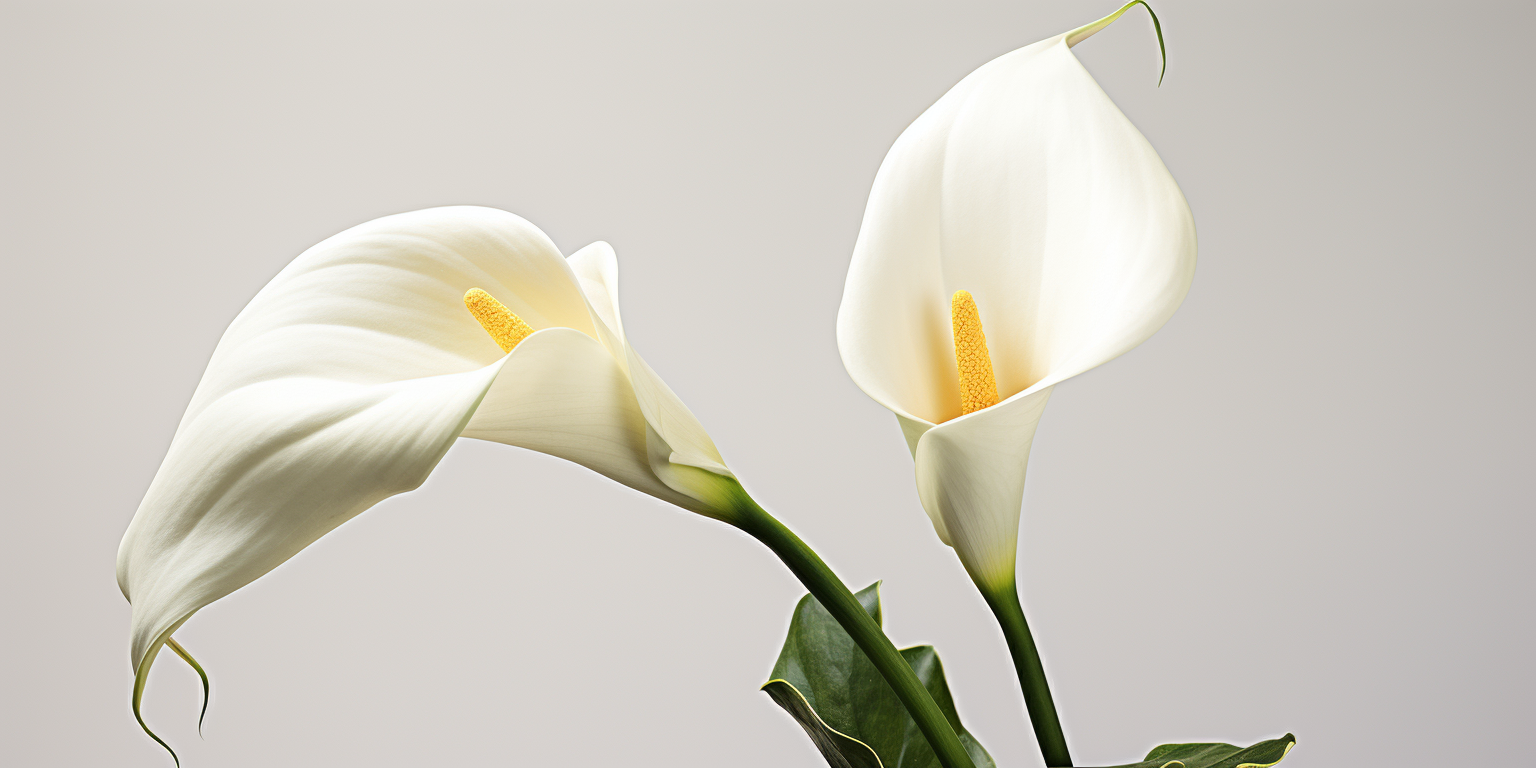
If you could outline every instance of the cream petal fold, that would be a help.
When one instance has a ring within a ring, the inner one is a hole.
[[[647,445],[647,422],[624,370],[600,342],[573,329],[555,328],[534,333],[515,348],[500,376],[463,431],[463,436],[521,447],[572,461],[640,491],[689,509],[698,505],[697,500],[676,491],[658,479],[651,467]]]
[[[968,573],[979,584],[1002,589],[1013,581],[1022,501],[1027,465],[1033,438],[1052,389],[1047,387],[937,426],[923,433],[914,456],[918,495],[944,543],[954,547]]]
[[[1013,554],[1000,555],[1016,538],[1019,496],[1034,428],[1051,386],[1130,351],[1161,327],[1184,299],[1193,278],[1197,248],[1193,217],[1178,186],[1156,152],[1096,83],[1069,49],[1123,13],[1123,8],[1105,19],[1003,55],[968,75],[913,122],[895,142],[876,175],[850,266],[837,326],[839,350],[849,374],[866,393],[896,414],[915,460],[920,494],[941,538],[955,546],[973,573],[1012,566]],[[972,293],[981,314],[1003,404],[962,417],[950,317],[950,296],[962,289]],[[1005,456],[1019,465],[1004,478],[1000,464]]]
[[[605,345],[612,350],[622,348],[624,365],[649,428],[650,463],[654,474],[670,487],[689,496],[712,504],[718,494],[718,485],[712,476],[734,478],[708,433],[681,400],[630,345],[624,333],[618,300],[618,279],[616,255],[607,243],[597,242],[571,255],[570,262],[586,294]]]

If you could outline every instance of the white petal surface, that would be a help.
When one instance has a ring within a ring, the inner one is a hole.
[[[118,559],[118,583],[132,604],[131,657],[134,667],[191,613],[263,575],[345,521],[389,496],[413,489],[424,480],[455,439],[501,367],[500,362],[479,370],[393,383],[365,385],[321,379],[290,378],[251,384],[210,403],[182,427],[122,541]]]
[[[313,246],[282,270],[235,319],[218,345],[183,421],[189,421],[213,400],[250,383],[288,377],[313,377],[361,383],[380,383],[478,369],[502,357],[502,352],[464,308],[462,295],[471,286],[487,290],[536,329],[561,326],[594,333],[585,302],[567,263],[553,243],[532,224],[508,212],[478,207],[444,207],[390,216],[361,224]]]

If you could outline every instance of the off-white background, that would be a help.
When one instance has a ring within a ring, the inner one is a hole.
[[[1001,640],[951,552],[938,543],[915,498],[910,461],[893,418],[851,385],[835,353],[834,318],[867,191],[882,156],[903,127],[963,75],[994,56],[1101,16],[1114,2],[673,5],[5,3],[0,25],[0,176],[3,180],[4,504],[0,533],[0,764],[163,767],[170,763],[129,715],[128,609],[113,580],[115,550],[220,333],[247,300],[304,247],[369,218],[438,204],[475,203],[513,210],[543,227],[566,252],[601,238],[618,249],[630,337],[704,422],[748,486],[857,586],[883,577],[892,638],[939,646],[967,723],[1004,767],[1039,764]],[[1140,10],[1076,49],[1092,73],[1160,151],[1197,215],[1202,259],[1189,300],[1160,334],[1127,356],[1057,388],[1034,446],[1020,558],[1023,588],[1079,764],[1127,762],[1162,740],[1256,740],[1296,731],[1295,766],[1514,764],[1527,760],[1536,684],[1532,492],[1531,5],[1524,3],[1158,2],[1170,53],[1161,90],[1151,24]],[[465,440],[419,491],[385,502],[246,589],[204,610],[178,635],[213,673],[213,704],[200,742],[196,677],[169,655],[156,667],[145,712],[191,768],[206,766],[604,765],[814,767],[820,761],[796,726],[760,692],[801,589],[765,550],[743,536],[545,456]]]

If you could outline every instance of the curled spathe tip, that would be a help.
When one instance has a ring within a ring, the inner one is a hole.
[[[1125,13],[1134,6],[1140,5],[1146,8],[1153,23],[1158,40],[1161,58],[1161,67],[1158,83],[1159,88],[1166,73],[1167,59],[1165,42],[1159,19],[1149,4],[1143,0],[1133,0],[1111,14],[1096,21],[1067,33],[1064,38],[1069,47],[1073,46],[1107,26]]]
[[[180,766],[179,756],[169,744],[149,728],[142,715],[142,700],[150,669],[158,653],[157,649],[146,655],[135,675],[135,683],[132,696],[132,708],[135,718],[142,730],[171,755],[176,766]],[[198,722],[198,735],[202,738],[202,728],[208,708],[211,688],[209,677],[204,669],[189,652],[173,638],[167,636],[164,644],[190,665],[197,673],[201,681],[203,690],[202,705]]]
[[[187,650],[172,638],[167,638],[167,645],[196,671],[200,678],[203,689],[203,699],[198,724],[198,734],[202,739],[202,728],[208,707],[210,695],[210,680],[204,669]]]

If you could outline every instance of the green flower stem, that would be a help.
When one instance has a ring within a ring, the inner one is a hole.
[[[989,589],[984,587],[980,590],[1000,624],[1013,660],[1027,709],[1046,765],[1052,768],[1066,768],[1072,765],[1065,738],[1045,675],[1042,662],[1025,617],[1014,580],[1010,579],[1004,588]]]
[[[885,679],[911,715],[945,768],[974,768],[974,763],[960,742],[952,725],[943,714],[908,664],[847,587],[807,545],[785,526],[743,494],[731,522],[772,550],[837,621],[858,645]]]

